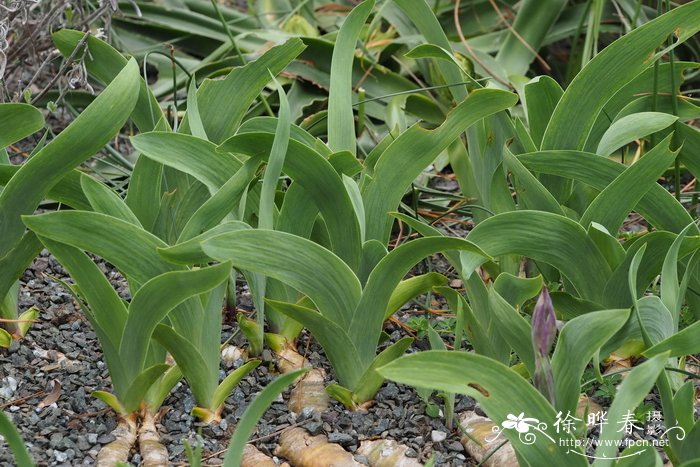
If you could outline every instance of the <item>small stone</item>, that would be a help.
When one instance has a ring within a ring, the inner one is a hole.
[[[464,446],[458,441],[454,441],[447,444],[447,448],[449,451],[460,452],[464,451]]]
[[[333,443],[337,443],[345,446],[354,443],[354,438],[350,435],[346,433],[337,432],[333,432],[328,435],[328,442]]]
[[[404,456],[408,458],[417,458],[418,456],[418,455],[417,451],[412,448],[410,448],[405,451]]]
[[[94,433],[91,433],[87,434],[87,441],[92,444],[93,444],[97,443],[98,435]]]
[[[447,433],[437,430],[432,430],[431,435],[431,440],[436,443],[444,441],[447,437]]]
[[[323,430],[323,423],[319,422],[312,422],[304,424],[303,426],[311,435],[315,436],[320,434]]]
[[[366,455],[356,455],[354,459],[357,462],[364,465],[370,465],[369,460]]]
[[[68,454],[64,452],[58,451],[54,451],[54,456],[57,462],[61,462],[59,463],[66,462],[68,459]]]

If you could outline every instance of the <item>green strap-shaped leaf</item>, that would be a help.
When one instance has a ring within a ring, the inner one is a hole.
[[[217,388],[212,398],[210,410],[216,410],[225,400],[242,379],[260,365],[260,360],[253,360],[246,363],[239,368],[227,375]]]
[[[77,170],[72,170],[55,185],[49,191],[45,197],[62,203],[75,209],[86,210],[90,210],[91,207],[82,190],[80,180],[87,175]],[[12,165],[0,164],[0,185],[5,186],[12,177],[22,166]]]
[[[516,254],[526,256],[537,261],[542,261],[555,267],[571,282],[582,298],[598,302],[602,300],[604,286],[611,274],[610,268],[600,252],[581,226],[573,220],[551,213],[536,211],[514,211],[500,214],[490,218],[477,225],[466,238],[492,256],[500,256],[506,254]],[[503,232],[518,232],[518,235],[503,235]]]
[[[332,151],[350,151],[353,155],[356,153],[355,126],[352,105],[352,71],[354,60],[356,43],[359,37],[361,30],[374,6],[374,0],[366,0],[354,8],[344,21],[336,38],[332,59],[328,109],[328,145]]]
[[[517,452],[532,465],[547,465],[588,466],[580,452],[567,454],[567,450],[575,450],[573,435],[563,430],[557,430],[553,423],[556,419],[556,412],[546,399],[527,381],[510,368],[491,359],[474,353],[447,351],[425,351],[400,358],[377,370],[385,378],[416,387],[468,395],[475,398],[487,415],[498,425],[522,412],[525,416],[546,424],[536,435],[537,442],[526,444],[519,437],[519,432],[514,429],[503,429],[502,435],[510,441]]]
[[[161,376],[164,373],[171,367],[166,364],[157,364],[146,369],[135,377],[128,390],[121,400],[123,407],[127,414],[131,413],[137,410],[141,405],[147,392]]]
[[[386,379],[378,373],[377,369],[395,360],[405,353],[412,343],[414,338],[409,337],[405,337],[392,344],[375,357],[371,364],[364,373],[353,389],[353,400],[357,403],[362,403],[373,399]]]
[[[41,243],[33,232],[26,232],[15,247],[0,259],[0,301],[2,301],[22,274],[30,262],[38,255],[42,248]],[[13,310],[12,316],[7,316],[8,319],[16,318],[16,314],[17,310]]]
[[[369,365],[374,358],[381,331],[381,326],[392,294],[403,277],[417,263],[426,257],[439,252],[448,251],[467,251],[474,256],[480,256],[483,262],[491,258],[472,242],[457,238],[437,237],[426,237],[409,242],[400,246],[381,259],[370,275],[363,290],[361,299],[352,312],[352,318],[349,322],[349,334],[357,349],[360,354],[360,366]]]
[[[231,267],[229,263],[223,263],[218,265],[196,270],[167,272],[148,281],[135,293],[129,307],[129,311],[119,348],[119,357],[124,362],[128,362],[127,370],[132,378],[141,371],[145,362],[150,339],[158,323],[164,319],[172,309],[189,298],[209,291],[227,279]]]
[[[428,292],[434,287],[443,286],[448,283],[448,279],[442,274],[433,272],[425,274],[419,275],[402,281],[397,285],[392,294],[383,319],[387,319],[407,302],[415,297]]]
[[[253,179],[260,164],[259,160],[251,158],[215,193],[197,209],[184,226],[177,242],[187,241],[214,227],[239,206],[250,183]]]
[[[200,406],[210,408],[216,388],[218,379],[218,371],[213,378],[209,369],[211,365],[204,358],[200,351],[193,343],[169,326],[160,324],[154,330],[153,336],[173,357],[188,383],[196,401]]]
[[[0,247],[0,257],[4,256],[18,243],[25,229],[20,216],[24,214],[31,214],[53,186],[74,168],[82,163],[102,148],[121,128],[133,110],[136,100],[139,77],[137,63],[133,59],[124,68],[117,78],[64,130],[52,141],[23,165],[11,179],[0,194],[0,238],[4,239]]]
[[[276,279],[293,287],[311,298],[325,317],[343,327],[348,326],[352,317],[351,313],[359,302],[361,291],[359,281],[353,272],[339,257],[312,241],[282,232],[261,230],[241,230],[220,235],[204,241],[202,247],[205,253],[218,260],[231,260],[234,266],[239,269],[263,274]],[[379,313],[383,316],[384,308]]]
[[[530,323],[509,303],[497,292],[495,288],[491,287],[488,291],[488,297],[489,309],[494,315],[493,324],[498,323],[496,332],[501,335],[503,339],[515,352],[528,370],[529,374],[534,375],[536,367],[535,362],[535,356],[531,337],[532,331]]]
[[[630,212],[657,181],[662,174],[673,162],[677,153],[670,151],[669,146],[671,137],[669,136],[650,151],[636,163],[627,169],[603,190],[588,207],[581,218],[580,223],[584,228],[588,228],[589,224],[594,221],[604,226],[609,232],[616,234],[624,220]]]
[[[121,53],[105,42],[92,36],[87,39],[89,53],[86,54],[84,62],[89,72],[105,85],[110,84],[121,72],[127,64],[127,60]],[[132,118],[137,127],[143,132],[153,130],[163,115],[159,103],[151,92],[144,78],[139,78],[138,91],[135,89],[128,93],[132,95],[137,94],[137,100],[132,113]],[[52,34],[52,38],[57,48],[64,57],[68,57],[74,50],[85,34],[84,32],[67,29],[62,29]]]
[[[274,381],[267,385],[248,407],[239,421],[233,436],[230,441],[228,451],[224,460],[224,467],[239,467],[242,459],[245,445],[252,434],[258,422],[262,417],[267,409],[288,386],[309,370],[307,369],[300,369],[278,377]]]
[[[598,144],[596,153],[607,158],[616,150],[636,140],[666,128],[679,119],[676,116],[658,112],[641,112],[622,117],[611,125],[605,133]]]
[[[673,317],[674,329],[677,329],[680,316],[681,308],[685,294],[685,290],[682,290],[678,280],[678,262],[680,250],[685,237],[695,224],[690,224],[675,239],[664,260],[661,273],[660,298]],[[690,275],[692,271],[687,271],[686,276]]]
[[[661,54],[655,55],[656,49],[664,43],[670,34],[678,36],[673,45],[678,45],[700,31],[700,3],[692,2],[671,11],[633,30],[604,49],[589,62],[574,79],[564,93],[553,114],[543,139],[542,149],[566,149],[583,150],[590,132],[600,112],[611,97],[626,84],[652,64]]]
[[[74,247],[44,238],[42,242],[61,263],[79,288],[81,297],[89,305],[89,310],[83,310],[88,317],[92,317],[91,321],[100,337],[100,343],[103,348],[116,394],[123,395],[128,383],[126,379],[123,365],[116,352],[118,349],[126,321],[128,312],[124,303],[100,269],[86,254]],[[107,343],[102,335],[109,339]],[[114,348],[114,353],[107,351]]]
[[[382,154],[375,167],[373,181],[363,189],[366,218],[366,240],[375,239],[384,243],[388,241],[392,220],[388,213],[396,209],[406,189],[425,168],[463,132],[473,124],[487,116],[510,107],[517,101],[517,96],[504,91],[489,89],[483,89],[475,91],[463,102],[450,112],[444,123],[436,130],[427,130],[415,125],[398,137]],[[405,158],[407,154],[416,155],[409,159]]]
[[[210,141],[218,144],[230,137],[235,133],[250,105],[259,95],[270,80],[270,73],[275,75],[284,70],[289,63],[301,53],[305,46],[299,38],[292,38],[283,44],[270,49],[254,61],[243,67],[234,69],[224,80],[214,80],[206,79],[202,84],[197,94],[198,107],[204,128]],[[187,126],[187,119],[182,123]]]
[[[32,467],[35,466],[19,433],[8,416],[4,412],[0,411],[0,433],[3,437],[14,455],[16,464],[19,467]]]
[[[529,132],[536,147],[540,148],[544,134],[551,118],[553,112],[563,93],[561,86],[552,78],[546,75],[536,77],[526,84],[524,88],[525,102],[527,113],[529,128]]]
[[[141,227],[140,222],[118,194],[102,183],[91,177],[85,176],[80,179],[81,186],[94,211],[108,215],[125,221]]]
[[[564,215],[564,212],[558,202],[552,195],[533,174],[529,172],[515,156],[506,148],[504,154],[504,162],[510,172],[514,175],[515,179],[514,183],[521,209],[537,210],[551,212],[555,214]]]
[[[628,307],[634,305],[628,290],[628,272],[634,256],[639,249],[646,246],[646,252],[639,267],[636,285],[637,291],[636,296],[641,296],[651,282],[662,270],[664,260],[673,242],[678,237],[671,233],[663,231],[656,231],[645,234],[627,247],[625,259],[614,271],[606,285],[603,304],[609,307]],[[679,259],[684,258],[700,247],[700,237],[696,236],[690,237],[686,235],[679,251]]]
[[[552,359],[552,369],[554,377],[557,409],[564,413],[575,412],[581,389],[581,379],[586,366],[603,344],[609,339],[623,326],[630,316],[630,309],[621,309],[617,310],[607,310],[592,312],[573,319],[566,324],[560,333]]]
[[[565,177],[580,181],[598,190],[603,190],[611,184],[625,169],[623,165],[594,154],[575,151],[544,151],[516,156],[529,169],[534,172],[551,174]],[[693,219],[683,206],[679,204],[671,194],[661,186],[653,184],[649,190],[642,198],[634,209],[657,228],[674,232],[681,232]]]
[[[2,128],[0,135],[0,150],[41,129],[44,125],[44,121],[43,114],[37,109],[29,104],[17,103],[2,103],[0,106],[0,128]]]
[[[167,245],[155,236],[128,222],[100,213],[80,211],[62,211],[40,215],[23,217],[25,224],[38,235],[88,251],[100,256],[113,264],[129,278],[141,284],[156,276],[169,271],[184,269],[167,262],[158,255],[156,249]]]
[[[669,357],[677,357],[696,354],[700,351],[700,321],[698,321],[676,333],[645,351],[644,355],[648,357],[656,356],[665,352],[670,352]]]
[[[662,371],[669,355],[659,355],[633,369],[623,381],[618,389],[612,404],[607,413],[607,419],[617,423],[609,423],[603,426],[595,454],[596,460],[593,465],[599,467],[612,466],[618,450],[615,442],[622,438],[624,432],[619,425],[624,418],[639,405],[652,388]]]
[[[516,276],[509,273],[500,273],[494,282],[493,287],[503,299],[514,307],[519,307],[525,302],[539,295],[543,286],[543,280],[541,275],[529,278]]]
[[[202,243],[206,240],[228,232],[251,228],[248,224],[238,221],[230,221],[219,225],[199,235],[188,240],[169,247],[162,247],[157,250],[163,258],[175,264],[191,265],[196,264],[203,264],[213,260],[202,250]]]
[[[242,164],[237,158],[230,154],[217,152],[216,145],[206,140],[189,135],[169,132],[150,132],[131,137],[131,141],[135,148],[145,156],[158,162],[188,174],[207,186],[212,194],[228,181],[240,168]]]
[[[359,225],[355,218],[353,205],[340,176],[329,162],[315,150],[294,140],[290,140],[283,168],[283,172],[293,179],[295,183],[299,183],[311,197],[325,220],[333,251],[355,270],[359,263],[361,246]],[[232,151],[252,157],[260,157],[263,161],[268,159],[274,139],[273,135],[268,133],[245,133],[230,138],[218,148],[222,151]]]
[[[344,327],[318,312],[306,307],[291,303],[266,300],[270,309],[288,316],[308,328],[322,347],[332,365],[341,384],[347,387],[354,387],[365,370],[358,362],[359,356],[355,345],[350,339]]]

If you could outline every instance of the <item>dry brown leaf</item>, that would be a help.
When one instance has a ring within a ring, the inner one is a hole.
[[[53,379],[52,382],[52,388],[50,392],[43,400],[38,403],[37,408],[41,409],[45,407],[49,406],[58,400],[61,394],[61,383],[57,380]]]

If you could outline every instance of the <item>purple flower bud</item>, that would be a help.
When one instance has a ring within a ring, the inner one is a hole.
[[[554,340],[557,331],[556,324],[556,317],[550,296],[545,286],[542,291],[535,306],[531,321],[533,346],[536,352],[542,356],[548,356]]]

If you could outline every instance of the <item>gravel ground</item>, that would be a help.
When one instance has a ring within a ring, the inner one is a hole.
[[[109,377],[94,333],[71,296],[54,278],[67,279],[61,266],[47,252],[43,252],[23,276],[20,301],[22,310],[36,305],[41,311],[40,318],[23,340],[8,350],[0,350],[0,407],[13,418],[38,465],[93,465],[99,449],[113,439],[110,433],[117,425],[114,415],[102,402],[89,395],[96,389],[110,389]],[[258,448],[270,455],[274,449],[279,431],[291,425],[300,425],[314,434],[324,433],[353,453],[362,440],[388,437],[407,444],[411,449],[410,454],[424,462],[434,455],[438,465],[469,465],[457,434],[448,430],[441,419],[426,416],[424,403],[413,389],[387,383],[378,394],[376,402],[367,412],[349,412],[335,401],[325,414],[310,416],[303,414],[295,418],[287,409],[286,394],[268,410],[253,437]],[[250,400],[275,376],[271,355],[266,351],[263,364],[240,383],[227,400],[223,422],[205,427],[188,414],[195,403],[189,391],[182,382],[165,402],[160,432],[174,463],[186,464],[183,439],[193,444],[203,439],[203,457],[208,465],[221,464],[231,432]],[[304,335],[299,344],[314,365],[322,366],[332,378],[332,371],[317,345]],[[102,262],[101,266],[121,295],[128,298],[128,290],[122,277]],[[60,395],[54,403],[42,403],[56,383],[60,384]],[[0,449],[0,465],[13,465],[8,449]],[[464,398],[457,401],[457,411],[473,408],[473,400]],[[225,325],[223,339],[227,339],[236,329]],[[390,329],[393,340],[404,335],[399,329]],[[130,461],[137,465],[141,459],[135,453]],[[231,342],[241,343],[241,335],[236,335]],[[243,362],[238,360],[227,365],[236,366]],[[244,293],[242,307],[247,307]],[[231,370],[222,365],[223,372]]]

